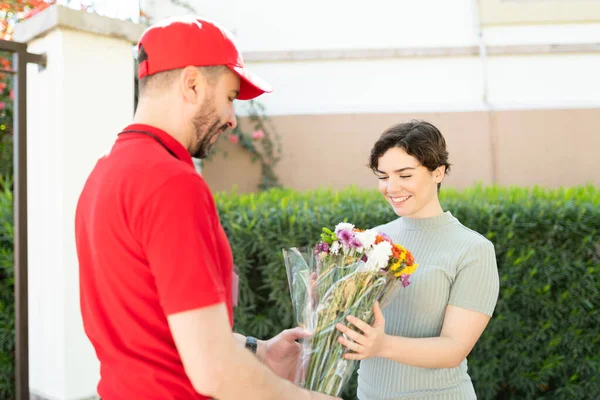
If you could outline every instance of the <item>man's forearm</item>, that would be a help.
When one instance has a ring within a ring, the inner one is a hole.
[[[220,374],[221,379],[212,396],[221,399],[237,399],[242,398],[250,400],[277,399],[310,399],[311,395],[308,391],[301,389],[290,382],[279,378],[270,370],[265,366],[256,362],[255,358],[249,351],[244,348],[245,340],[244,335],[234,334],[235,345],[231,354],[224,359],[224,364],[229,366],[226,371]],[[252,387],[252,394],[248,389],[250,384]]]
[[[236,344],[238,344],[242,347],[245,347],[246,336],[242,335],[238,333],[233,333],[234,340],[236,341]]]
[[[325,398],[311,393],[278,376],[241,345],[241,335],[232,335],[225,304],[216,305],[182,312],[168,316],[174,340],[180,354],[186,372],[194,388],[197,392],[206,396],[223,400],[236,400],[240,399],[253,400],[303,400]]]
[[[420,338],[409,338],[386,335],[384,341],[381,352],[380,357],[385,358],[401,363],[413,366],[427,368],[452,368],[457,366],[464,359],[461,345],[450,338],[446,337]]]

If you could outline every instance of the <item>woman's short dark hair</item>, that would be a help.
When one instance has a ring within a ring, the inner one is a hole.
[[[369,166],[373,171],[377,171],[379,158],[383,156],[389,149],[397,147],[403,149],[408,154],[414,157],[425,167],[431,172],[441,166],[445,166],[446,173],[450,172],[450,165],[448,161],[449,154],[446,148],[446,142],[440,131],[432,124],[424,121],[416,120],[412,121],[391,126],[380,137],[373,147],[370,155]],[[438,189],[442,185],[438,183]]]

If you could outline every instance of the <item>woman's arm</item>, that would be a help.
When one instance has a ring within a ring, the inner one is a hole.
[[[407,338],[385,334],[385,321],[378,304],[374,304],[375,319],[373,327],[352,316],[348,317],[348,321],[362,331],[363,335],[341,324],[336,327],[347,336],[350,340],[340,337],[339,342],[354,352],[344,355],[347,360],[360,360],[372,357],[383,357],[401,363],[414,366],[428,368],[450,368],[458,366],[471,351],[490,320],[489,316],[485,314],[450,305],[447,306],[441,333],[439,337],[425,338]]]

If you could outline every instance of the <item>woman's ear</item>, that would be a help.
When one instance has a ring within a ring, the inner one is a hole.
[[[445,171],[446,167],[444,166],[439,166],[441,167],[436,168],[433,173],[433,176],[436,183],[441,183],[443,180],[445,176]]]

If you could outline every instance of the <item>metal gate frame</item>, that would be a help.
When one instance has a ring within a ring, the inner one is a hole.
[[[27,135],[27,64],[31,63],[39,65],[43,69],[46,65],[46,56],[42,54],[32,54],[27,51],[27,44],[12,41],[0,40],[0,51],[7,51],[13,55],[13,70],[0,70],[0,73],[13,74],[14,106],[13,111],[14,133],[13,137],[14,171],[14,190],[13,195],[14,209],[14,267],[15,325],[15,376],[16,400],[30,400],[29,385],[28,297],[28,279],[27,234]]]

